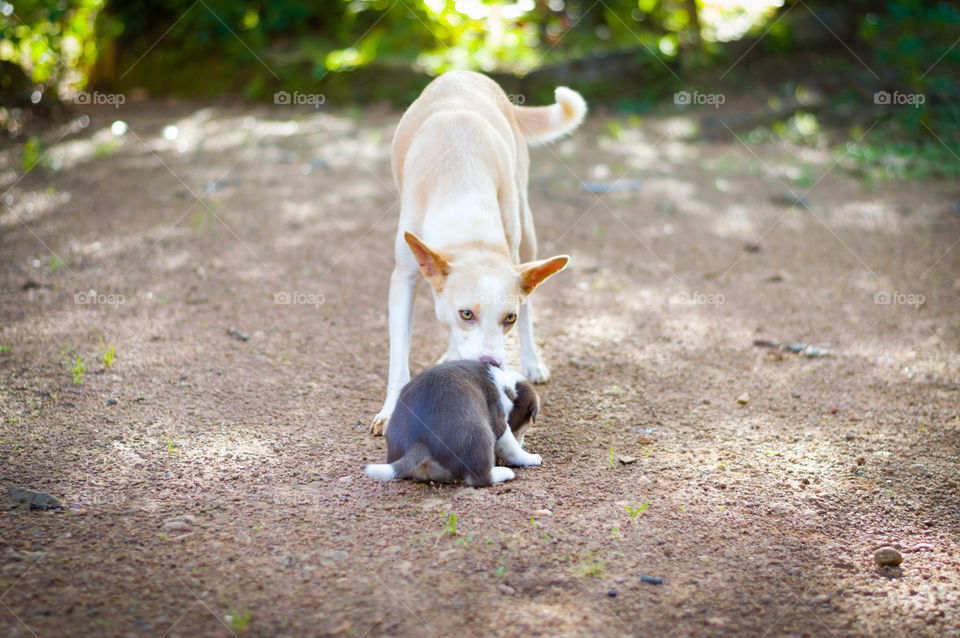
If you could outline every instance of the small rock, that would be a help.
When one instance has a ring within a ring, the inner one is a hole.
[[[186,305],[198,305],[206,303],[209,301],[209,297],[205,293],[201,292],[194,287],[192,287],[188,292],[185,301]]]
[[[656,577],[648,576],[640,573],[639,577],[642,582],[657,585],[662,585],[663,581],[662,577]]]
[[[11,501],[19,505],[24,504],[28,505],[30,509],[61,509],[62,505],[59,499],[47,493],[30,490],[25,488],[15,487],[8,487],[8,494]]]
[[[516,594],[516,590],[508,585],[504,584],[498,585],[498,590],[502,593],[506,595],[510,595],[511,596]]]
[[[637,457],[627,456],[619,456],[619,462],[624,465],[636,463],[639,459]]]
[[[617,595],[617,594],[616,590],[612,589],[607,592],[607,596],[611,598],[615,598]]]
[[[771,197],[771,202],[785,206],[788,208],[796,208],[806,210],[811,210],[810,202],[802,196],[788,191]]]
[[[856,459],[856,463],[859,467],[860,466],[865,464],[865,460],[863,456],[858,456]]]
[[[248,341],[250,337],[246,334],[242,332],[235,328],[230,328],[227,330],[227,334],[234,337],[239,340],[244,342]]]
[[[163,531],[170,532],[182,532],[189,531],[190,527],[188,523],[180,520],[166,520],[163,525]]]
[[[623,178],[609,181],[585,181],[581,182],[581,187],[583,191],[590,193],[600,194],[623,191],[639,190],[642,182],[638,179],[632,179]]]
[[[736,400],[738,404],[743,405],[744,405],[748,404],[750,399],[749,394],[750,393],[744,393],[739,396],[738,396]]]
[[[929,550],[935,550],[935,545],[928,543],[920,543],[912,548],[912,551],[916,552],[920,551]]]
[[[830,356],[829,349],[823,346],[815,345],[809,345],[801,351],[803,355],[809,358],[820,358]]]
[[[891,547],[882,547],[874,552],[874,561],[880,566],[890,566],[895,567],[900,565],[902,561],[902,556],[899,551]]]
[[[638,444],[643,445],[649,445],[653,443],[653,440],[647,437],[642,435],[638,435],[637,440]]]
[[[553,516],[553,514],[551,510],[547,509],[540,509],[533,512],[534,516],[543,516],[548,517]]]
[[[187,532],[191,530],[192,525],[196,523],[196,517],[189,514],[182,514],[164,520],[163,527],[163,532]]]

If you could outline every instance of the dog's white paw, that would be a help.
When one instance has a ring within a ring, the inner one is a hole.
[[[491,469],[491,480],[493,484],[515,479],[515,473],[510,469],[505,467],[497,466]]]
[[[392,411],[383,410],[375,416],[372,421],[370,430],[373,435],[378,436],[383,435],[388,424]]]
[[[532,363],[524,363],[522,366],[522,371],[525,378],[529,381],[536,384],[542,384],[549,381],[550,375],[549,368],[541,362],[537,361]]]

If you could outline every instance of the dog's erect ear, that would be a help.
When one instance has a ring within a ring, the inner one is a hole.
[[[521,264],[517,267],[520,272],[520,290],[523,295],[530,295],[536,287],[550,276],[565,268],[570,258],[566,254],[543,260]]]
[[[445,256],[429,247],[421,240],[410,232],[404,232],[404,238],[418,263],[422,274],[437,291],[441,291],[450,269],[448,260]]]

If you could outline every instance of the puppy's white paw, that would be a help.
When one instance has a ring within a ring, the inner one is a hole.
[[[515,474],[513,471],[506,467],[496,466],[491,471],[491,478],[493,484],[515,479]]]
[[[522,368],[523,376],[529,381],[536,384],[546,383],[550,377],[550,372],[548,367],[540,361],[522,363]]]
[[[503,461],[510,465],[515,467],[538,466],[542,464],[542,457],[537,454],[532,454],[521,451],[508,457],[510,458],[502,458]]]

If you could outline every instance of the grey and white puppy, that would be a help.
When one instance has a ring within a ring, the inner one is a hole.
[[[485,486],[515,478],[514,472],[508,468],[495,466],[496,457],[513,466],[541,465],[541,456],[522,450],[523,431],[535,420],[540,403],[532,385],[516,372],[474,361],[455,361],[434,366],[415,376],[402,390],[385,435],[388,447],[387,464],[369,464],[364,471],[369,477],[382,481],[409,478],[425,481],[462,481],[471,486]]]

